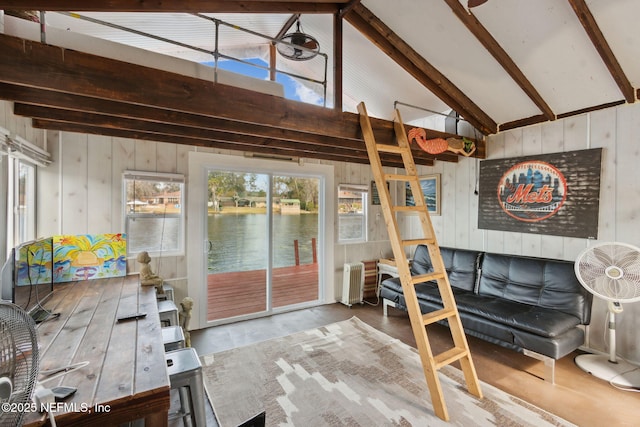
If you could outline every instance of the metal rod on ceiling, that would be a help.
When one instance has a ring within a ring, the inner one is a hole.
[[[218,78],[218,70],[219,48],[219,23],[215,21],[215,35],[214,62],[214,75],[215,81],[217,84]]]
[[[465,120],[461,116],[455,117],[453,117],[448,114],[432,110],[422,107],[416,106],[411,104],[405,103],[398,101],[394,101],[394,109],[397,108],[397,105],[400,105],[412,108],[417,109],[434,114],[435,114],[450,118],[455,118],[456,121],[467,121]]]
[[[115,24],[93,18],[75,13],[65,12],[56,12],[58,13],[78,19],[83,20],[101,25],[128,32],[153,39],[167,43],[190,49],[211,55],[215,55],[215,52],[187,44],[162,37]]]

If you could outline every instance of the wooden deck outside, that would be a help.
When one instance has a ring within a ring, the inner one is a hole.
[[[208,274],[208,320],[215,320],[264,311],[266,307],[266,269],[249,271]],[[273,284],[272,297],[273,307],[282,307],[293,304],[317,300],[319,296],[318,269],[318,264],[314,263],[273,269]]]

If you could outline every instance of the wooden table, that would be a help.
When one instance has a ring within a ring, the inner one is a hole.
[[[37,328],[39,346],[41,350],[41,371],[54,369],[86,361],[88,365],[42,384],[48,388],[60,385],[77,387],[77,393],[64,401],[66,405],[58,407],[54,415],[58,426],[103,425],[115,425],[144,417],[146,426],[167,426],[170,401],[170,386],[166,365],[160,324],[154,287],[140,287],[138,274],[124,277],[84,281],[56,285],[52,297],[43,304],[45,308],[60,314],[59,318],[42,322]],[[139,311],[148,313],[144,319],[117,323],[117,317]],[[25,426],[39,426],[45,423],[44,417],[37,413],[31,413],[26,416]]]

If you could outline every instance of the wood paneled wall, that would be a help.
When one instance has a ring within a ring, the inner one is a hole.
[[[129,169],[187,174],[187,153],[196,149],[186,146],[70,133],[46,132],[31,127],[29,120],[12,115],[12,103],[0,102],[0,125],[47,149],[52,153],[54,165],[40,170],[38,182],[38,234],[42,236],[63,233],[74,234],[122,231],[122,171]],[[617,107],[494,135],[488,139],[488,158],[492,159],[604,147],[600,203],[599,241],[623,241],[640,247],[640,167],[640,104]],[[477,229],[478,198],[475,193],[479,160],[465,158],[456,163],[437,162],[434,167],[419,167],[420,174],[441,173],[441,215],[432,218],[440,245],[502,253],[572,260],[592,242],[581,239]],[[369,205],[369,242],[362,244],[334,245],[336,299],[341,294],[342,264],[392,256],[380,207]],[[625,310],[618,318],[617,342],[620,355],[633,361],[640,361],[640,348],[637,344],[636,326],[640,323],[640,303],[625,305]],[[335,183],[370,184],[372,177],[369,166],[343,163],[322,162],[335,165]],[[186,295],[186,257],[163,258],[160,274],[174,281],[178,299]],[[589,346],[605,352],[606,304],[596,299],[589,334]],[[410,236],[418,233],[417,217],[406,217],[400,222],[404,234]],[[392,197],[402,197],[401,189],[392,187]],[[137,271],[138,266],[132,264],[131,271]],[[217,150],[225,155],[235,153]],[[214,152],[200,147],[199,151]]]
[[[488,138],[487,159],[496,159],[603,147],[598,241],[620,241],[640,247],[640,127],[640,104],[611,108],[565,119],[501,133]],[[442,173],[442,216],[432,218],[440,245],[519,255],[574,260],[580,252],[594,242],[584,239],[478,229],[478,198],[474,194],[478,168],[478,159],[462,159],[456,164],[438,162],[434,167],[424,168],[424,173]],[[636,362],[640,362],[640,347],[638,343],[637,326],[640,322],[640,303],[624,305],[624,312],[617,317],[617,350],[621,356]],[[593,313],[588,338],[588,347],[607,352],[607,308],[604,302],[596,298],[593,305]],[[405,223],[405,232],[410,234],[417,223],[411,219]]]

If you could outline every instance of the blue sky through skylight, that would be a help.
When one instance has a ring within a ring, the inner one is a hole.
[[[283,85],[285,98],[317,105],[322,105],[322,97],[296,80],[287,75],[276,73],[276,81]],[[218,67],[222,69],[251,77],[266,80],[269,78],[269,72],[264,69],[248,65],[237,61],[229,60],[219,60]],[[263,60],[259,58],[252,58],[250,59],[244,59],[244,61],[259,65],[263,67],[268,67],[268,64]],[[203,64],[214,67],[214,62],[207,62]]]

